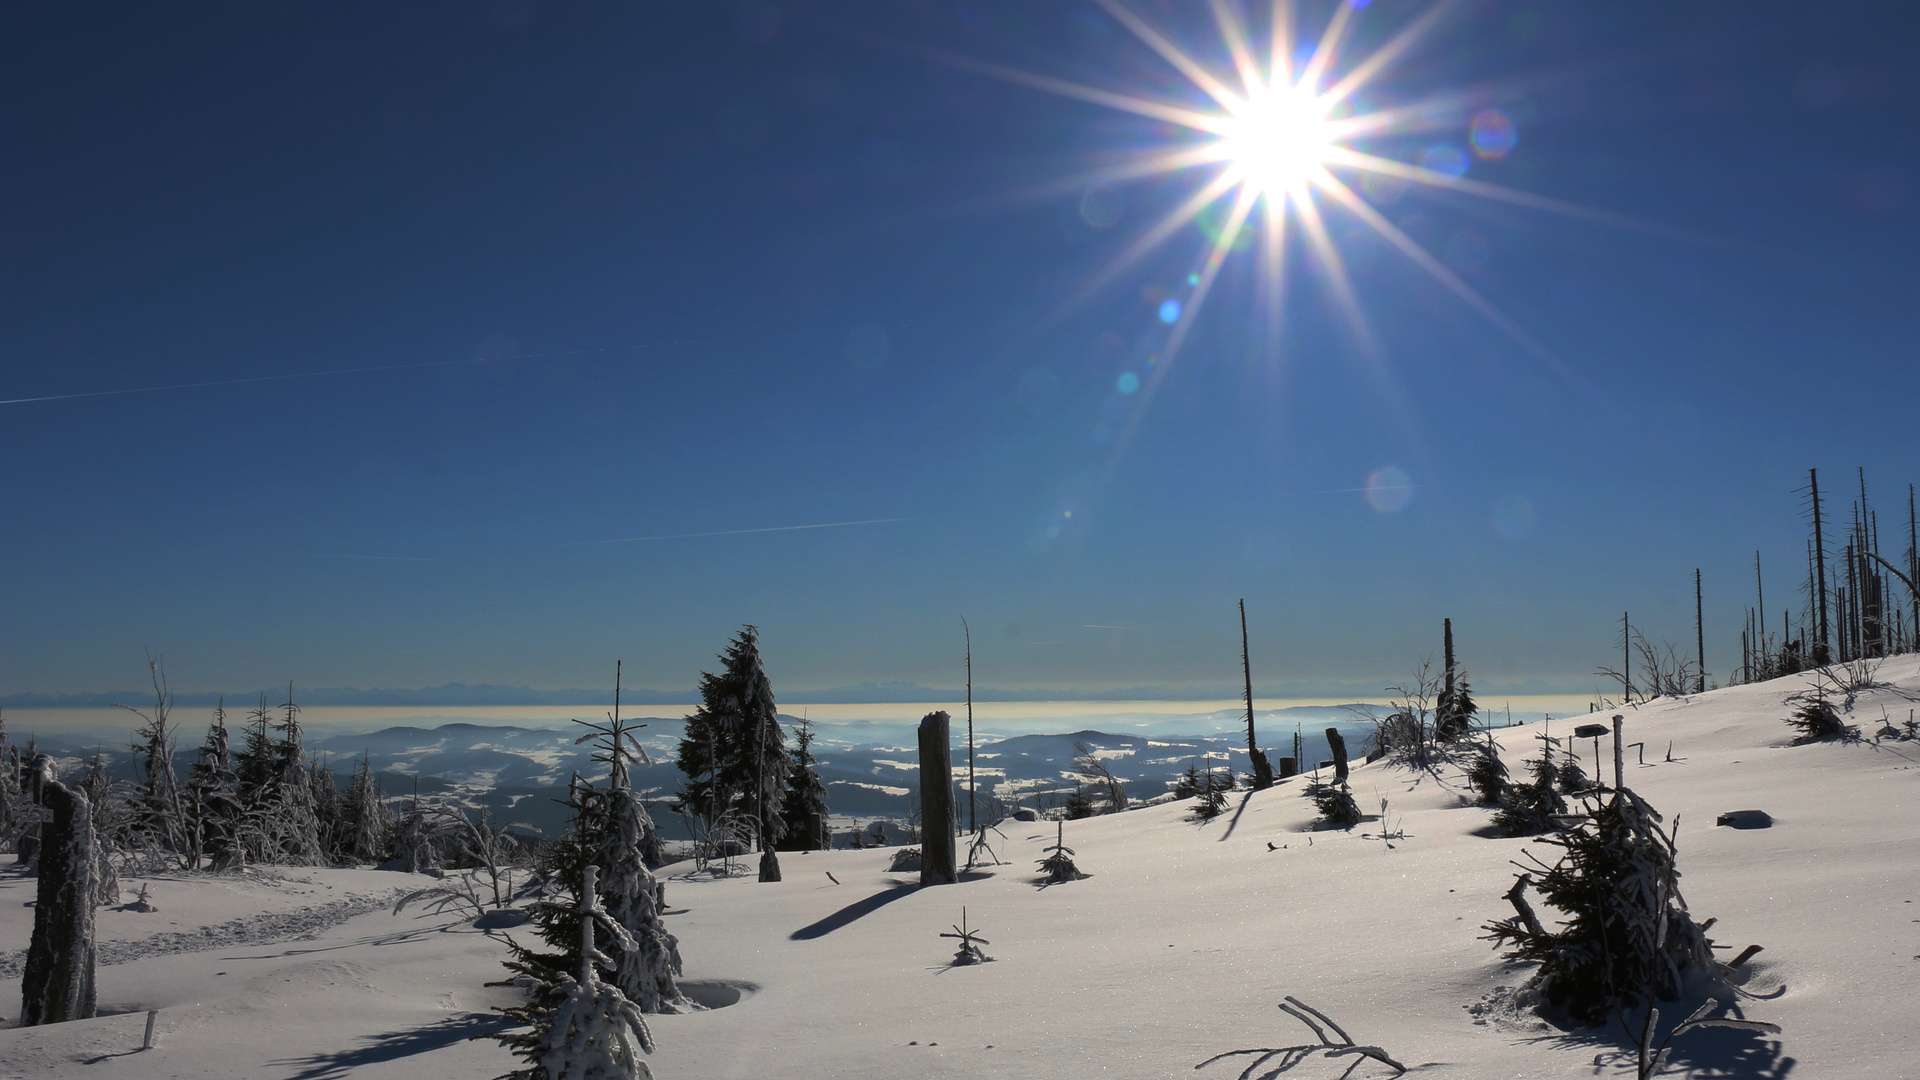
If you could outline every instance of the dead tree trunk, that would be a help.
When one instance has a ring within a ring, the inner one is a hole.
[[[1348,756],[1343,736],[1336,727],[1328,727],[1325,732],[1329,747],[1337,781],[1343,782],[1347,780],[1349,771]]]
[[[54,777],[51,759],[42,754],[34,760],[41,805],[52,813],[42,825],[34,924],[23,974],[21,1026],[30,1026],[90,1018],[95,1016],[94,839],[89,802],[83,793],[60,784]]]
[[[1253,789],[1263,790],[1272,786],[1274,780],[1272,768],[1266,756],[1257,746],[1255,727],[1253,693],[1251,682],[1247,626],[1244,599],[1239,600],[1239,608],[1242,633],[1242,653],[1246,711],[1246,725],[1250,762],[1253,773]]]
[[[945,711],[936,711],[924,717],[918,729],[919,771],[921,794],[922,835],[921,885],[948,884],[957,882],[957,854],[953,826],[953,801],[949,717]]]

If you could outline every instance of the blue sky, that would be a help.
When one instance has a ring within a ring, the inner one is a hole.
[[[1795,491],[1812,465],[1839,491],[1862,465],[1888,521],[1920,472],[1914,247],[1920,186],[1909,49],[1920,15],[1899,5],[1480,3],[1444,20],[1367,92],[1377,105],[1460,96],[1418,136],[1378,147],[1409,162],[1450,146],[1474,178],[1650,223],[1639,229],[1417,188],[1379,208],[1536,341],[1530,351],[1352,220],[1329,214],[1377,348],[1365,351],[1299,250],[1277,337],[1261,316],[1255,251],[1235,251],[1154,392],[1121,390],[1167,342],[1166,299],[1188,301],[1210,222],[1196,222],[1095,290],[1084,286],[1207,173],[1064,184],[1176,137],[1166,125],[966,70],[941,55],[1198,104],[1174,70],[1092,2],[502,3],[65,5],[2,14],[0,386],[1,409],[0,694],[85,692],[139,685],[150,648],[182,689],[247,691],[262,686],[606,685],[617,657],[635,686],[684,691],[741,623],[757,623],[775,688],[960,681],[960,616],[971,621],[979,685],[1042,689],[1233,685],[1237,675],[1236,598],[1247,598],[1258,681],[1270,687],[1393,680],[1454,621],[1464,662],[1483,685],[1591,686],[1624,609],[1656,635],[1691,641],[1691,572],[1706,576],[1709,669],[1733,663],[1756,548],[1767,558],[1769,609],[1786,606],[1804,565]],[[1137,2],[1133,8],[1225,71],[1204,5]],[[1430,5],[1377,0],[1359,13],[1353,57],[1405,27]],[[1470,118],[1490,107],[1511,118],[1518,140],[1503,158],[1471,155]],[[1387,467],[1408,477],[1412,496],[1387,513],[1357,489]],[[1301,25],[1322,25],[1332,6],[1301,2]],[[194,383],[224,384],[103,396],[68,395]]]

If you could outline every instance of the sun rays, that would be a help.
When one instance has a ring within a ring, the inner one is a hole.
[[[1573,205],[1462,176],[1472,157],[1498,158],[1513,147],[1512,123],[1493,109],[1474,122],[1468,145],[1410,163],[1385,155],[1370,144],[1434,131],[1436,122],[1464,128],[1468,109],[1461,100],[1422,100],[1375,106],[1362,103],[1379,95],[1395,64],[1427,38],[1460,3],[1439,0],[1373,50],[1350,58],[1347,47],[1367,0],[1338,0],[1315,37],[1297,37],[1295,5],[1289,0],[1272,0],[1259,34],[1234,0],[1208,0],[1213,31],[1227,63],[1214,65],[1120,0],[1093,1],[1198,91],[1185,104],[1126,89],[1109,89],[981,62],[963,63],[979,72],[1170,125],[1173,131],[1157,145],[1142,146],[1101,175],[1110,183],[1195,172],[1201,178],[1188,195],[1147,225],[1075,294],[1078,301],[1106,289],[1128,268],[1199,221],[1219,222],[1189,278],[1190,290],[1144,384],[1149,391],[1163,378],[1191,331],[1225,265],[1241,250],[1251,248],[1272,350],[1280,349],[1290,264],[1302,259],[1366,357],[1378,359],[1378,346],[1332,217],[1356,221],[1405,260],[1532,353],[1545,359],[1547,351],[1446,262],[1407,234],[1362,191],[1367,177],[1592,218],[1608,218]]]

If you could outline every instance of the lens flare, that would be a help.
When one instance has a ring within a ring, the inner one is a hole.
[[[1505,157],[1517,144],[1517,132],[1511,119],[1498,109],[1487,109],[1475,115],[1470,126],[1469,140],[1476,154],[1483,158],[1496,159]]]
[[[1536,522],[1535,511],[1529,500],[1517,494],[1508,494],[1497,501],[1492,509],[1489,520],[1494,531],[1505,538],[1516,540],[1525,539],[1533,533]]]
[[[1412,497],[1413,489],[1409,478],[1405,472],[1395,466],[1387,466],[1370,473],[1367,477],[1363,490],[1366,501],[1376,512],[1391,514],[1404,509]]]

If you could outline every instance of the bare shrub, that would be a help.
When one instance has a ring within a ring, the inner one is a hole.
[[[1668,639],[1654,644],[1640,629],[1634,628],[1629,644],[1634,664],[1628,674],[1605,666],[1596,669],[1596,675],[1622,683],[1624,699],[1631,701],[1636,690],[1643,701],[1659,697],[1687,697],[1701,685],[1702,674],[1696,659],[1682,655],[1676,645]]]
[[[1115,813],[1127,809],[1128,801],[1124,786],[1099,755],[1096,749],[1083,742],[1075,742],[1074,768],[1086,781],[1104,794],[1104,805],[1096,805],[1095,813]]]

